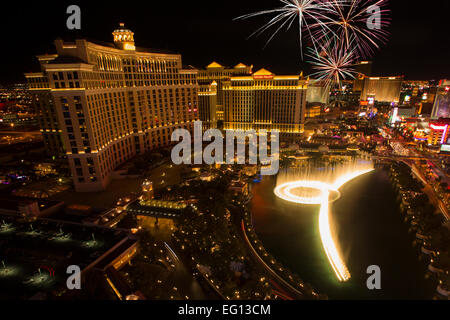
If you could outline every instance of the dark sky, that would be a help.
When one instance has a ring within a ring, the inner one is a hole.
[[[168,0],[76,1],[39,1],[33,2],[8,0],[9,4],[2,3],[0,26],[2,33],[0,83],[4,84],[23,80],[22,73],[32,71],[36,65],[35,55],[53,52],[53,40],[58,37],[85,37],[112,42],[112,32],[121,20],[135,32],[136,45],[143,47],[167,49],[183,54],[183,63],[203,67],[215,60],[226,65],[233,66],[239,62],[254,64],[256,68],[265,67],[276,73],[294,74],[304,69],[308,72],[308,66],[301,62],[296,29],[282,33],[264,49],[267,36],[247,39],[249,35],[265,22],[265,18],[256,18],[244,21],[233,21],[234,18],[244,14],[279,6],[279,0]],[[405,75],[407,79],[417,80],[450,78],[450,44],[449,40],[450,0],[411,1],[407,0],[390,0],[392,24],[389,43],[374,57],[374,74],[379,75]],[[78,4],[82,11],[82,30],[78,32],[66,30],[66,8],[72,4]]]

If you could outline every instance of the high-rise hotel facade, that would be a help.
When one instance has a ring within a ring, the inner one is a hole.
[[[26,74],[27,79],[30,90],[32,93],[33,106],[34,106],[45,145],[47,155],[51,157],[63,157],[65,154],[65,148],[62,137],[62,131],[59,124],[51,89],[50,87],[49,80],[44,74],[44,66],[58,57],[57,55],[43,55],[37,57],[43,72],[39,73]]]
[[[182,128],[193,130],[194,121],[198,120],[198,71],[194,69],[183,69],[181,55],[151,50],[135,48],[134,34],[121,24],[120,29],[113,31],[114,45],[105,45],[83,40],[68,43],[59,39],[55,41],[57,54],[50,56],[39,56],[42,72],[26,75],[31,89],[42,103],[40,107],[49,109],[49,121],[51,116],[56,116],[58,125],[48,128],[60,133],[71,168],[75,187],[77,192],[94,192],[104,190],[112,179],[113,171],[123,163],[137,155],[152,149],[171,145],[171,134],[175,129]],[[52,100],[47,102],[42,96]],[[44,133],[49,129],[43,128]]]
[[[223,90],[224,82],[229,80],[231,77],[240,76],[248,76],[252,74],[253,66],[248,66],[242,63],[237,64],[234,68],[228,68],[216,62],[212,62],[203,70],[199,70],[198,78],[200,89],[199,100],[201,116],[200,114],[200,120],[202,120],[204,125],[204,129],[215,128],[217,124],[217,121],[224,121],[224,99]]]
[[[223,87],[224,115],[224,129],[229,130],[266,130],[270,132],[279,131],[282,136],[292,136],[304,132],[304,127],[306,107],[306,97],[308,84],[308,80],[304,79],[302,75],[294,76],[278,76],[265,69],[262,69],[248,76],[235,76],[224,82]]]

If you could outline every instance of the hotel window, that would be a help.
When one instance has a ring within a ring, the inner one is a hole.
[[[82,168],[76,168],[76,172],[77,176],[83,176],[83,172]]]

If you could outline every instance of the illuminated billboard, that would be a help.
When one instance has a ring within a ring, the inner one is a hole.
[[[450,144],[443,144],[441,147],[441,152],[450,152]]]
[[[390,123],[393,127],[398,119],[398,116],[399,108],[397,107],[393,109],[393,112]]]
[[[446,86],[444,87],[439,88],[438,94],[436,96],[435,103],[433,109],[431,118],[433,119],[446,118],[450,118],[450,96],[449,94],[450,88]]]

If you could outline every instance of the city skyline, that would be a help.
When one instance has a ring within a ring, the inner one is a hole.
[[[298,310],[307,300],[450,300],[450,86],[445,27],[449,2],[419,7],[406,2],[383,0],[272,0],[175,2],[100,2],[12,4],[4,20],[3,69],[0,76],[0,300],[97,301],[145,300],[168,316],[204,316],[212,319],[229,315],[271,315],[281,319],[280,306],[285,311],[294,306]]]
[[[312,73],[307,63],[301,61],[296,31],[282,32],[264,49],[268,35],[248,38],[255,30],[255,26],[266,21],[268,17],[243,21],[232,21],[239,16],[261,9],[277,7],[278,3],[274,0],[266,0],[243,6],[222,2],[215,3],[213,7],[206,3],[193,5],[181,3],[172,8],[167,3],[139,4],[141,10],[134,10],[135,3],[117,11],[118,6],[111,4],[105,7],[95,6],[83,1],[79,2],[82,13],[82,29],[78,31],[69,31],[66,27],[66,3],[49,6],[37,16],[33,14],[37,10],[27,10],[20,21],[7,16],[2,21],[3,27],[11,30],[11,37],[8,43],[9,47],[16,51],[16,55],[11,55],[9,49],[2,53],[3,59],[8,61],[0,78],[0,84],[24,81],[23,73],[30,72],[38,65],[33,57],[44,52],[51,53],[55,51],[53,41],[59,37],[66,39],[86,38],[110,42],[110,30],[122,21],[139,35],[135,42],[141,47],[166,49],[184,55],[184,64],[204,68],[214,60],[226,66],[232,66],[240,62],[249,65],[255,65],[256,70],[264,66],[276,74],[294,74],[304,70],[306,75]],[[397,76],[404,75],[407,80],[439,80],[446,77],[450,64],[445,55],[445,13],[449,5],[446,1],[436,1],[441,10],[431,10],[436,7],[426,7],[408,6],[390,1],[391,17],[390,36],[388,42],[374,57],[374,74],[382,76]],[[108,16],[106,23],[97,19],[99,14]],[[18,11],[17,4],[10,4],[12,11]]]

